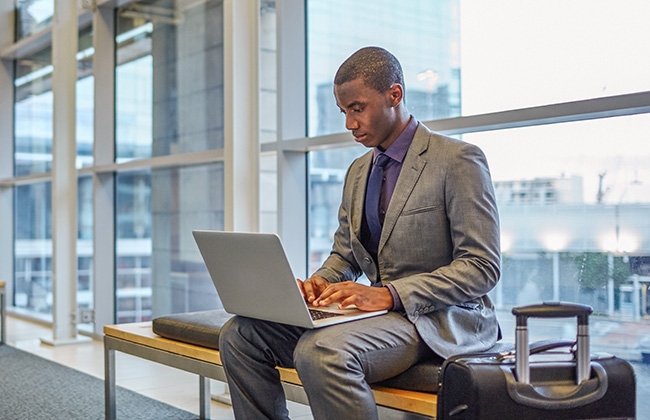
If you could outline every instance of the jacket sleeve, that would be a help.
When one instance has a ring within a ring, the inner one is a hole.
[[[403,211],[395,229],[394,244],[387,243],[384,256],[396,266],[384,266],[380,254],[380,268],[382,276],[395,279],[393,285],[401,299],[408,317],[415,322],[420,315],[458,305],[472,307],[480,306],[481,298],[495,286],[500,276],[500,261],[499,222],[495,196],[486,158],[479,148],[468,143],[452,141],[443,147],[445,160],[427,162],[436,169],[425,171],[417,184],[429,194],[440,197],[438,202],[432,204],[429,212]],[[409,236],[412,242],[411,251],[406,251],[402,245]],[[429,269],[417,269],[416,262],[424,262],[423,268],[429,263]],[[400,262],[414,260],[414,265]],[[424,196],[423,191],[415,195]]]

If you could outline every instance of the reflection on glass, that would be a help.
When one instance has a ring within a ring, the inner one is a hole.
[[[16,41],[36,33],[46,28],[51,25],[54,11],[54,0],[15,0],[16,14]]]
[[[223,229],[223,164],[214,164],[206,166],[121,173],[117,175],[116,219],[117,237],[116,248],[117,256],[116,279],[117,310],[116,319],[120,322],[132,322],[148,320],[157,315],[212,309],[222,307],[191,234],[194,229]]]
[[[492,292],[499,308],[549,300],[567,300],[591,305],[595,311],[620,316],[650,315],[650,300],[647,292],[650,279],[650,147],[645,134],[650,123],[649,114],[467,134],[462,139],[478,145],[485,151],[490,166],[500,213],[503,272],[498,288]],[[333,232],[337,225],[337,213],[345,168],[363,148],[310,152],[310,188],[309,227],[310,271],[315,270],[330,251]]]
[[[15,223],[14,227],[15,235],[15,262],[14,307],[23,309],[51,318],[52,304],[52,241],[51,182],[15,187]]]
[[[502,278],[496,298],[498,304],[505,307],[547,300],[569,300],[591,305],[597,312],[622,314],[627,311],[624,299],[628,289],[634,285],[634,274],[650,281],[650,233],[648,226],[650,210],[650,145],[644,138],[650,119],[648,114],[641,115],[468,134],[463,136],[463,140],[479,145],[485,152],[490,164],[501,217],[502,247],[504,261]],[[650,307],[641,307],[640,300],[635,310],[637,314],[648,314]],[[637,293],[643,293],[639,285]]]
[[[53,127],[52,123],[53,109],[52,83],[51,74],[53,69],[52,65],[51,46],[29,56],[16,61],[15,86],[15,175],[20,176],[51,171]]]
[[[90,27],[80,31],[78,44],[77,63],[76,106],[77,168],[91,166],[93,162],[94,122],[94,92],[93,59],[94,53],[92,31]]]
[[[94,306],[93,301],[93,259],[94,252],[93,243],[93,185],[91,176],[83,176],[78,179],[78,202],[77,221],[78,225],[77,252],[78,263],[77,274],[78,281],[77,286],[77,307],[82,308],[91,308]],[[84,325],[80,327],[90,330],[92,329],[92,325]]]
[[[14,306],[51,320],[53,299],[52,290],[52,209],[51,182],[46,182],[15,187],[15,285]],[[88,308],[93,306],[92,263],[93,252],[92,235],[93,216],[92,211],[92,179],[89,175],[78,179],[78,231],[77,250],[78,266],[77,307]]]
[[[116,28],[117,57],[116,80],[116,161],[121,162],[158,156],[203,151],[223,147],[223,58],[222,9],[220,1],[210,0],[203,2],[181,1],[174,4],[160,0],[135,2],[118,10]]]
[[[259,116],[260,114],[260,143],[264,143],[276,141],[277,135],[277,82],[276,71],[277,51],[276,42],[277,38],[276,29],[276,17],[275,0],[262,0],[260,3],[260,56],[260,89],[259,93],[260,109]]]
[[[52,77],[52,51],[51,46],[36,53],[16,61],[15,94],[15,175],[20,176],[50,172],[52,164],[53,112]],[[92,165],[94,92],[94,80],[92,74],[92,59],[94,52],[92,45],[92,28],[85,28],[80,31],[78,43],[79,50],[77,57],[76,112],[77,168]]]
[[[423,121],[460,115],[460,27],[459,0],[414,0],[407,3],[390,0],[363,0],[354,2],[354,13],[350,13],[350,3],[345,0],[308,0],[307,5],[308,106],[309,110],[308,127],[309,137],[345,131],[344,122],[333,98],[333,79],[338,66],[350,55],[359,48],[371,45],[384,47],[393,53],[400,61],[403,68],[406,88],[406,102],[411,113]]]
[[[339,149],[309,152],[309,239],[309,251],[308,272],[312,274],[329,255],[333,241],[333,236],[338,225],[338,211],[341,200],[344,177],[348,167],[353,160],[369,150],[362,146],[358,145]]]
[[[259,190],[260,216],[260,231],[277,233],[277,193],[278,189],[277,182],[277,155],[275,154],[260,156],[260,171],[259,178],[260,186]]]

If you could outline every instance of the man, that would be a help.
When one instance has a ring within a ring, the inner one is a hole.
[[[315,419],[376,419],[377,411],[369,384],[396,376],[425,358],[485,350],[497,342],[498,325],[492,303],[486,294],[497,284],[500,273],[499,233],[498,215],[488,166],[484,155],[476,146],[433,133],[409,114],[405,105],[402,69],[396,58],[383,48],[369,47],[356,52],[343,63],[336,74],[334,92],[337,103],[355,140],[373,150],[352,162],[346,176],[339,214],[339,224],[330,256],[309,279],[299,282],[306,300],[319,307],[335,303],[342,307],[354,305],[363,310],[390,309],[385,315],[313,330],[239,317],[232,318],[221,331],[220,347],[236,417],[244,419],[288,419],[285,399],[275,366],[296,367],[305,390]],[[368,286],[353,282],[364,272],[373,285]]]

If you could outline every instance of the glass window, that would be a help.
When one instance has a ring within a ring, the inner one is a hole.
[[[260,222],[259,230],[263,232],[277,232],[277,194],[278,190],[277,181],[277,156],[274,152],[273,154],[264,155],[260,157],[260,186],[259,190],[260,202]]]
[[[51,25],[54,12],[54,0],[15,0],[16,14],[16,41],[36,33],[46,28]]]
[[[76,128],[77,150],[77,168],[92,166],[93,162],[94,124],[94,92],[93,59],[94,53],[92,28],[90,27],[80,31],[78,44],[77,63],[77,74],[78,79],[76,85]]]
[[[596,2],[585,0],[536,2],[516,0],[481,1],[457,0],[426,2],[410,1],[392,5],[387,1],[355,2],[353,15],[342,1],[307,0],[309,136],[346,131],[332,97],[332,80],[339,64],[357,48],[367,45],[385,46],[402,61],[406,82],[406,102],[410,111],[420,120],[484,113],[639,92],[650,90],[650,59],[643,52],[650,48],[650,3],[643,1],[619,2],[604,0]],[[501,218],[502,276],[497,288],[491,292],[506,341],[514,341],[514,319],[509,311],[512,306],[551,300],[579,302],[593,306],[591,345],[594,351],[610,352],[631,360],[638,375],[647,375],[647,367],[636,362],[650,354],[647,335],[650,274],[650,144],[645,140],[650,114],[465,134],[462,140],[478,144],[484,150],[490,164]],[[309,232],[310,272],[317,268],[330,250],[340,198],[341,183],[332,173],[364,151],[353,147],[309,153]],[[575,320],[559,320],[533,332],[535,339],[575,338]],[[433,104],[444,104],[445,113],[429,116],[413,104],[411,89],[425,90],[432,83]],[[647,390],[639,389],[639,406],[643,408]],[[430,22],[425,31],[418,26],[422,21]],[[419,38],[409,38],[411,29]],[[426,8],[438,7],[437,14]]]
[[[45,182],[15,187],[15,199],[14,204],[15,224],[14,228],[15,236],[15,265],[14,306],[36,314],[51,318],[52,306],[52,241],[51,182]]]
[[[15,78],[15,127],[15,176],[21,176],[51,171],[53,126],[52,124],[53,110],[52,80],[51,75],[53,68],[52,63],[51,46],[29,56],[16,61]]]
[[[308,273],[313,273],[329,255],[333,241],[333,236],[338,225],[338,212],[341,201],[344,178],[349,164],[356,158],[369,150],[359,145],[349,147],[309,152],[309,215],[308,219],[309,239],[309,247]]]
[[[116,269],[118,322],[134,322],[148,320],[157,315],[212,309],[222,307],[191,233],[195,229],[223,230],[223,164],[213,164],[175,169],[166,169],[121,173],[117,175],[116,223],[117,227],[117,265]],[[118,308],[130,308],[123,311]]]
[[[650,282],[646,268],[650,253],[650,162],[650,145],[641,140],[650,120],[650,115],[642,115],[469,134],[463,136],[464,140],[478,144],[485,152],[491,167],[500,212],[503,261],[503,275],[494,296],[499,307],[506,307],[548,300],[566,300],[588,304],[598,312],[619,316],[627,312],[638,317],[648,315],[648,308],[641,303],[647,301],[647,287],[643,287],[644,281]],[[626,308],[624,291],[635,284],[635,275],[641,276],[635,292],[642,298],[634,309]]]
[[[275,0],[261,0],[260,5],[260,89],[259,95],[260,105],[260,143],[274,142],[277,138],[277,82],[276,67],[277,63],[276,30],[276,17]]]
[[[309,137],[345,131],[344,120],[335,104],[333,93],[333,78],[340,64],[357,49],[371,45],[379,45],[391,51],[400,61],[403,67],[406,89],[405,97],[410,112],[422,121],[456,116],[460,115],[460,25],[459,0],[411,0],[405,3],[391,0],[363,0],[354,2],[354,13],[350,13],[350,3],[345,0],[309,0],[307,4],[308,116],[308,129]]]
[[[644,52],[650,49],[650,3],[643,0],[621,2],[609,0],[542,1],[500,0],[487,2],[479,0],[461,0],[461,75],[463,115],[483,113],[650,90],[650,58]]]
[[[91,176],[85,175],[78,178],[77,222],[78,226],[77,249],[78,266],[77,271],[78,282],[77,285],[77,306],[81,308],[94,308],[93,290],[93,258],[94,254],[93,241],[93,184]],[[92,325],[82,325],[81,327],[92,331]]]
[[[349,4],[343,0],[308,0],[307,5],[308,21],[308,72],[309,136],[345,131],[333,101],[332,79],[341,62],[359,47],[379,44],[394,53],[402,64],[405,76],[406,100],[410,111],[421,121],[464,115],[485,113],[650,90],[650,57],[642,52],[650,50],[650,2],[639,0],[627,1],[622,8],[620,2],[608,0],[579,0],[570,2],[555,0],[541,2],[514,0],[483,1],[479,0],[412,0],[404,2],[366,0],[354,2],[355,13],[349,13]]]
[[[51,182],[45,182],[15,187],[15,283],[14,306],[44,317],[51,320],[53,299],[52,290],[52,209]],[[93,222],[92,207],[92,176],[79,177],[77,186],[78,196],[78,229],[77,252],[78,263],[77,306],[84,308],[93,308],[92,258],[93,254],[92,231]]]
[[[16,60],[15,93],[15,175],[20,176],[50,172],[52,163],[53,113],[52,74],[52,51],[51,46],[29,56]],[[77,64],[76,105],[77,168],[92,165],[94,103],[94,80],[92,74],[92,59],[94,52],[92,45],[92,29],[88,27],[80,31],[78,43]]]
[[[116,153],[118,162],[160,156],[201,151],[223,147],[223,14],[220,0],[210,0],[203,2],[186,2],[180,6],[164,1],[138,1],[118,10],[116,27],[117,59],[116,80]]]

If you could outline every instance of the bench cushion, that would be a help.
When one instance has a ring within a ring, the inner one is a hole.
[[[204,311],[174,314],[156,318],[152,320],[152,328],[153,332],[163,337],[212,349],[219,350],[219,332],[224,323],[233,316],[223,310],[210,310]]]
[[[167,315],[155,318],[152,322],[153,332],[163,337],[200,346],[218,350],[219,330],[232,315],[222,310],[209,310],[196,312]],[[436,358],[415,365],[396,377],[375,384],[384,387],[434,393],[438,392],[438,371],[443,362],[443,358]]]

